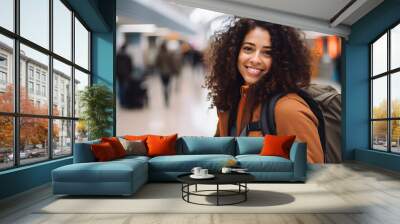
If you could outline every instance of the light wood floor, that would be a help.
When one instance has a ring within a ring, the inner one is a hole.
[[[82,223],[87,224],[91,223],[120,224],[136,223],[145,224],[154,224],[158,223],[165,224],[193,223],[206,224],[213,224],[226,223],[233,224],[244,223],[248,224],[259,223],[303,223],[307,224],[318,223],[362,223],[396,224],[400,223],[400,174],[391,172],[357,163],[348,163],[339,165],[327,165],[309,172],[308,183],[315,183],[323,186],[349,203],[353,201],[362,202],[367,205],[361,213],[351,214],[38,214],[33,212],[56,198],[51,193],[50,185],[42,186],[38,188],[7,199],[0,202],[0,223],[27,223],[31,224],[70,223]]]

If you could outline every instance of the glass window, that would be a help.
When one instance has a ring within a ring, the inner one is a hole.
[[[385,76],[380,78],[373,80],[373,95],[372,93],[373,100],[372,98],[373,106],[373,114],[372,118],[376,119],[377,118],[387,118],[387,77]]]
[[[34,79],[34,75],[33,68],[32,66],[29,66],[28,75],[29,73],[29,79],[33,80]]]
[[[86,122],[82,120],[77,120],[79,121],[75,121],[75,142],[80,142],[87,141],[88,139],[88,131]]]
[[[61,114],[62,116],[66,116],[71,117],[72,115],[72,93],[71,89],[66,89],[62,87],[60,89],[60,82],[62,86],[65,83],[71,83],[72,85],[72,76],[71,74],[72,70],[71,66],[65,64],[55,59],[53,59],[53,68],[54,66],[53,72],[54,82],[53,86],[55,94],[53,94],[53,102],[54,102],[58,103],[58,99],[59,95],[58,90],[61,89],[60,94],[67,96],[66,110],[65,113],[67,114]],[[62,105],[53,105],[53,114],[56,115],[60,115],[60,106]],[[65,100],[62,97],[61,100]]]
[[[373,55],[372,56],[372,64],[373,76],[380,74],[387,71],[387,34],[386,34],[381,37],[375,42],[373,43],[372,48]]]
[[[33,49],[22,44],[21,43],[21,47],[20,76],[21,83],[20,88],[20,105],[21,113],[29,114],[33,114],[48,115],[48,97],[42,96],[48,94],[43,94],[40,84],[40,79],[41,75],[40,70],[45,72],[46,79],[45,83],[48,87],[48,60],[48,56]],[[26,88],[26,69],[26,62],[29,61],[30,65],[34,67],[37,73],[37,78],[39,82],[36,83],[36,89],[34,95],[30,95]],[[29,100],[34,99],[38,100],[39,98],[43,102],[39,105],[32,105]]]
[[[28,88],[29,94],[33,94],[34,92],[34,86],[33,82],[29,81],[31,82],[28,82]]]
[[[372,149],[396,153],[400,153],[400,91],[398,87],[400,84],[400,72],[396,70],[400,67],[400,25],[396,25],[393,29],[389,30],[374,42],[370,45],[371,55],[371,64],[372,68],[370,81],[371,81],[371,101],[372,108],[371,123]],[[387,45],[388,39],[389,36],[390,45]]]
[[[71,20],[72,16],[72,12],[59,0],[53,0],[53,51],[66,59],[71,60],[71,52],[72,44],[71,40],[72,36],[72,24]]]
[[[400,67],[400,24],[391,30],[391,53],[391,69],[395,69]]]
[[[53,121],[53,157],[59,157],[69,155],[73,154],[72,153],[72,121],[70,120],[62,120],[58,119]]]
[[[0,127],[1,125],[0,132],[0,170],[8,168],[13,166],[14,162],[13,141],[14,136],[13,132],[14,128],[13,123],[13,117],[9,116],[1,116],[0,114]]]
[[[24,164],[34,163],[40,161],[49,159],[48,146],[48,119],[39,118],[21,117],[20,120],[20,149],[19,153],[21,162],[19,163]]]
[[[390,87],[391,93],[391,117],[396,118],[400,118],[400,76],[400,72],[398,72],[396,73],[391,75],[391,89]]]
[[[400,153],[400,120],[395,120],[391,121],[391,151],[396,153]]]
[[[76,16],[66,0],[0,0],[0,112],[7,112],[12,114],[0,114],[0,170],[47,160],[52,156],[56,158],[71,155],[73,151],[73,143],[75,138],[87,140],[86,133],[86,125],[80,125],[78,129],[73,116],[80,116],[79,99],[79,93],[90,84],[90,33]],[[15,74],[15,49],[14,42],[19,42],[19,49],[16,53],[19,59],[19,74]],[[15,94],[15,76],[19,81],[19,93]],[[19,19],[14,13],[17,2],[19,6]],[[52,57],[53,53],[65,59],[60,61]],[[13,130],[18,128],[18,135],[14,135]],[[14,127],[15,121],[19,121],[19,127]],[[81,131],[74,135],[74,129]],[[53,82],[50,90],[50,77]],[[19,95],[19,99],[15,99],[14,95]],[[18,114],[13,108],[19,108]],[[53,106],[50,114],[49,106]],[[75,71],[76,79],[72,76]],[[15,35],[8,35],[11,31]],[[49,105],[52,98],[53,105]],[[53,43],[51,50],[49,44]],[[18,35],[14,30],[19,30]],[[49,127],[53,130],[50,134]],[[18,146],[12,144],[18,142]],[[20,160],[13,158],[18,156]],[[19,21],[18,25],[13,23]],[[76,43],[74,48],[72,42]],[[77,104],[73,104],[74,99]],[[39,119],[36,115],[41,115]]]
[[[49,43],[49,0],[34,0],[36,1],[28,0],[20,0],[20,32],[22,36],[39,45],[47,49],[48,49]]]
[[[75,17],[75,63],[79,65],[84,68],[89,70],[89,33],[79,20]]]
[[[373,121],[372,124],[372,130],[373,148],[377,150],[386,151],[387,151],[387,121]]]
[[[7,29],[11,31],[14,31],[14,22],[13,24],[14,18],[14,0],[1,0],[0,3],[0,26]]]
[[[75,117],[80,117],[81,112],[80,101],[80,96],[81,92],[85,89],[85,87],[89,86],[89,75],[80,71],[81,70],[75,69]]]
[[[14,112],[14,80],[13,76],[14,76],[11,60],[6,59],[13,59],[13,40],[4,36],[0,34],[0,92],[0,111],[5,112]],[[0,9],[1,14],[2,9]],[[1,2],[0,5],[1,7]]]

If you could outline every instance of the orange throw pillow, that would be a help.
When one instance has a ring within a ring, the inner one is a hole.
[[[117,158],[117,157],[113,148],[111,144],[107,142],[103,142],[98,144],[93,144],[91,145],[91,149],[96,159],[96,160],[101,162],[103,161],[107,161],[112,160]]]
[[[135,136],[133,135],[126,135],[125,134],[124,139],[132,141],[135,141],[140,140],[145,142],[148,137],[148,135]]]
[[[176,146],[177,134],[173,134],[175,135],[167,136],[162,136],[150,135],[147,137],[148,155],[152,157],[156,156],[167,155],[175,155],[176,153]]]
[[[118,158],[125,157],[126,155],[126,151],[121,143],[118,139],[117,137],[103,137],[101,140],[101,142],[106,142],[110,143],[110,144],[114,150],[117,157]]]
[[[289,159],[290,151],[290,149],[296,137],[295,135],[287,136],[266,135],[265,134],[264,140],[263,147],[260,153],[260,155],[265,156],[278,156],[283,157]]]

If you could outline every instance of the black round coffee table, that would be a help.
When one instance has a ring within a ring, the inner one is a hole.
[[[213,174],[215,177],[211,179],[194,179],[190,177],[191,173],[186,174],[178,175],[177,180],[183,184],[181,189],[182,193],[182,199],[187,202],[190,203],[202,205],[217,205],[217,206],[238,204],[247,200],[247,193],[249,190],[246,184],[255,180],[255,178],[253,175],[246,173],[231,173],[225,174],[219,173]],[[216,204],[209,204],[197,203],[189,200],[192,195],[197,196],[212,197],[216,197]],[[233,196],[241,196],[239,200],[229,203],[220,203],[221,197],[230,197]],[[216,190],[198,190],[196,185],[216,185]],[[220,185],[234,185],[238,186],[238,190],[226,190],[220,189]],[[190,191],[190,186],[194,186],[192,185],[196,186],[194,191]],[[215,194],[206,194],[204,193],[215,192]]]

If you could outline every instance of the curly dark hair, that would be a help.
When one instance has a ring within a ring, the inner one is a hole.
[[[297,29],[267,22],[244,18],[234,17],[230,24],[223,30],[214,34],[206,54],[205,59],[208,71],[205,82],[205,87],[209,89],[208,99],[211,99],[211,107],[216,106],[218,110],[229,110],[235,106],[240,96],[240,87],[245,83],[237,68],[237,62],[242,43],[247,33],[257,27],[267,30],[271,37],[271,48],[272,64],[268,74],[261,78],[255,85],[256,97],[259,102],[268,98],[269,95],[278,92],[290,92],[309,85],[311,76],[310,71],[310,53]]]

